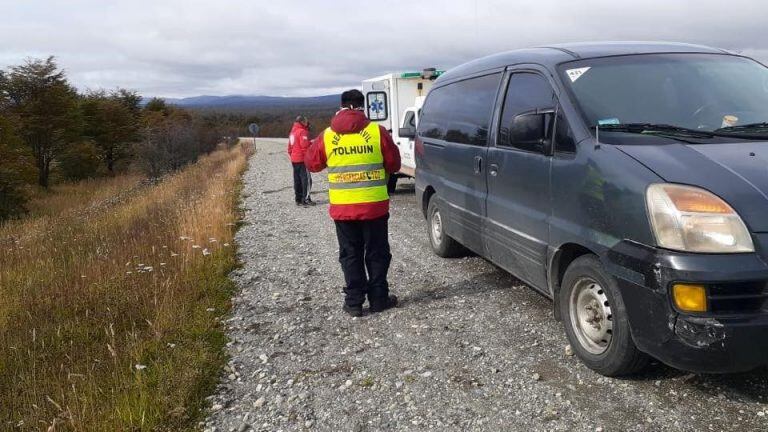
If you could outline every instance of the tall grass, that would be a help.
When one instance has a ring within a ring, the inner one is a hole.
[[[113,200],[140,188],[144,183],[141,176],[131,174],[105,178],[85,180],[74,183],[67,183],[51,186],[49,190],[38,189],[26,206],[29,211],[29,217],[38,218],[45,216],[61,216],[64,212],[81,210]]]
[[[226,275],[236,265],[232,237],[238,217],[237,204],[241,174],[246,165],[248,149],[241,147],[212,153],[190,167],[153,185],[132,177],[84,182],[35,199],[30,217],[0,226],[0,429],[97,431],[106,430],[175,430],[191,428],[202,412],[204,395],[212,390],[224,359],[223,348],[225,342],[219,318],[227,309],[232,287]]]

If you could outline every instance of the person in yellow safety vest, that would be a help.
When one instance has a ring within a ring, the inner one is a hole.
[[[363,316],[363,305],[367,297],[372,314],[397,306],[397,297],[389,294],[387,275],[391,259],[388,237],[389,197],[387,190],[388,176],[400,170],[400,153],[387,130],[367,119],[363,111],[364,97],[359,90],[348,90],[341,95],[341,108],[332,119],[330,127],[313,140],[305,156],[305,165],[310,172],[317,172],[328,169],[330,216],[334,220],[339,247],[339,259],[345,279],[345,299],[343,310],[353,317]]]

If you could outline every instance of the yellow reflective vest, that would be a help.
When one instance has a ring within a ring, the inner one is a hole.
[[[386,173],[384,167],[381,147],[380,130],[378,124],[371,123],[358,133],[340,134],[334,131],[329,127],[324,132],[323,137],[327,164],[329,187],[329,200],[331,204],[357,204],[377,202],[388,200],[387,183]]]

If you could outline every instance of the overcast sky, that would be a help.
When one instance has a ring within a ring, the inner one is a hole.
[[[533,1],[497,0],[389,0],[383,1],[312,0],[299,1],[287,0],[156,0],[106,1],[0,0],[0,67],[22,63],[25,58],[55,55],[73,83],[80,89],[127,87],[145,95],[173,97],[200,95],[317,95],[334,93],[347,86],[357,86],[362,79],[397,70],[419,70],[426,67],[448,68],[469,60],[498,51],[563,42],[606,40],[661,40],[700,43],[738,51],[768,62],[768,40],[765,36],[766,7],[763,0],[648,0],[642,1],[540,0]]]

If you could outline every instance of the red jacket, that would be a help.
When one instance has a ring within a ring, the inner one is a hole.
[[[360,204],[331,204],[329,210],[331,218],[335,220],[370,220],[385,216],[389,211],[389,200],[379,202]],[[362,111],[343,109],[334,116],[331,122],[331,129],[336,132],[342,134],[356,133],[368,126],[370,122]],[[399,150],[394,143],[391,136],[384,127],[380,126],[381,146],[384,168],[389,175],[400,170],[401,162]],[[305,156],[305,164],[310,172],[320,172],[328,166],[322,132],[318,137],[314,139]]]
[[[287,150],[292,163],[303,163],[304,161],[305,155],[310,144],[308,127],[303,125],[299,122],[295,122],[289,135],[288,145]]]

